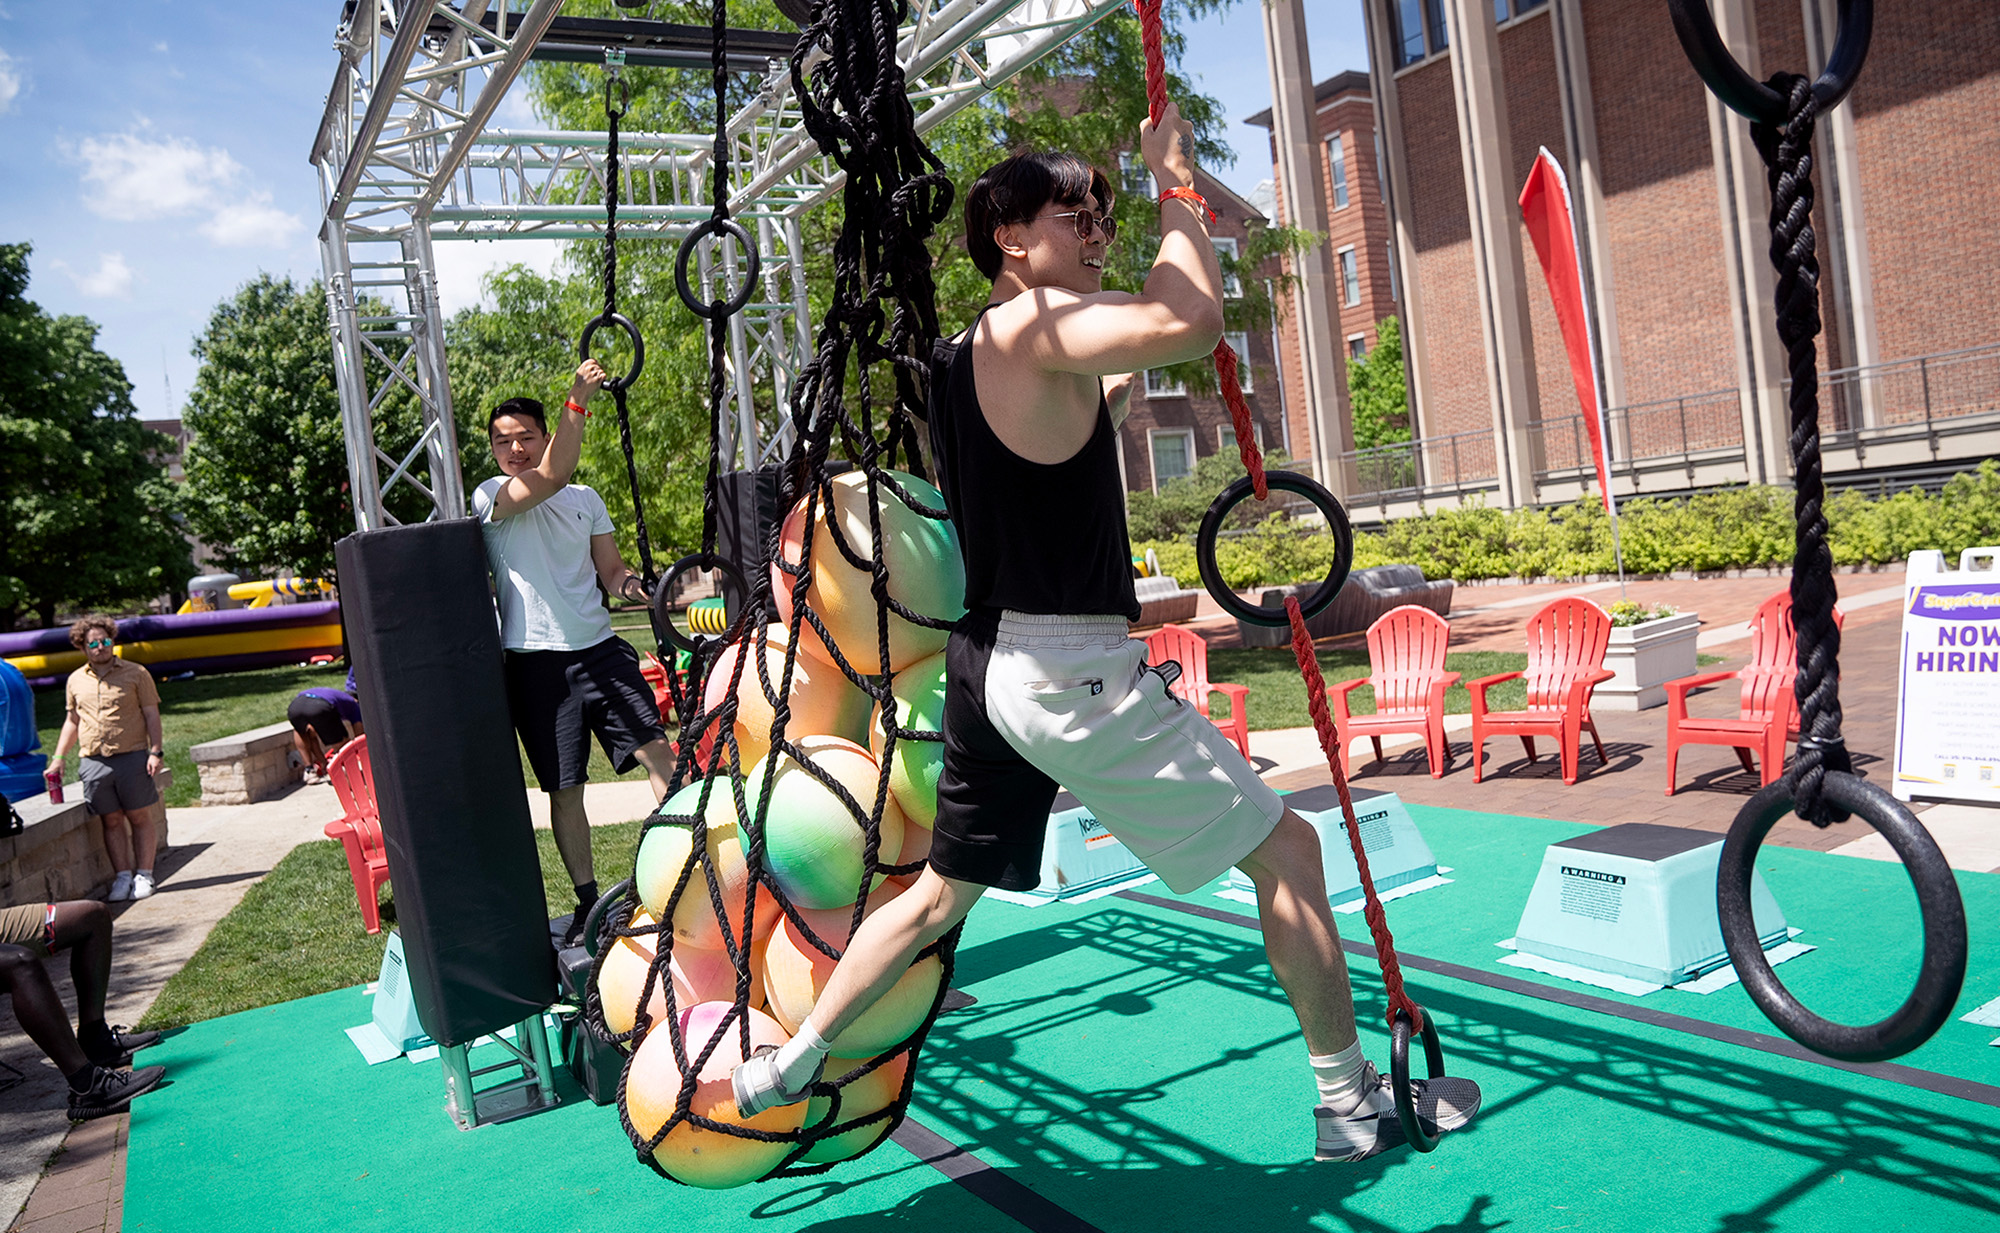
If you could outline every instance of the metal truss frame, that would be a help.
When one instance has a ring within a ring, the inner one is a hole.
[[[708,30],[652,21],[563,18],[556,0],[348,0],[335,39],[341,60],[311,152],[323,202],[320,243],[357,528],[367,530],[394,524],[383,497],[401,484],[423,495],[431,518],[461,518],[465,512],[432,241],[475,239],[592,239],[603,235],[606,133],[488,129],[488,123],[528,62],[597,60],[606,46],[624,49],[628,64],[709,65]],[[789,416],[780,415],[812,343],[799,225],[805,214],[840,190],[842,177],[805,131],[783,51],[797,36],[732,31],[732,68],[762,74],[761,90],[727,123],[732,213],[755,233],[763,261],[763,292],[730,320],[731,413],[724,418],[724,465],[754,466],[790,445]],[[898,46],[921,133],[929,131],[1124,4],[1127,0],[913,0]],[[620,236],[679,240],[712,213],[707,191],[714,135],[638,133],[621,133]],[[413,398],[421,417],[417,443],[400,458],[378,448],[373,413],[390,398]],[[711,243],[697,253],[703,286],[735,285],[737,252]]]

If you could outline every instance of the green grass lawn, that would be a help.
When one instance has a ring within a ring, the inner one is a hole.
[[[197,804],[200,794],[198,775],[188,752],[191,746],[285,720],[287,706],[301,690],[311,687],[343,687],[347,670],[344,664],[328,665],[272,668],[160,682],[163,736],[174,783],[166,794],[166,804],[172,808]],[[60,686],[36,691],[36,717],[44,753],[52,752],[63,720],[64,691]],[[600,782],[644,776],[642,768],[622,777],[614,772],[600,747],[593,745],[590,766],[590,780]],[[77,756],[73,751],[66,761],[65,780],[76,793]],[[523,768],[532,789],[535,782],[523,756]]]
[[[384,937],[365,933],[345,858],[337,842],[320,840],[300,845],[248,891],[241,903],[214,928],[201,948],[165,986],[142,1023],[147,1028],[175,1026],[365,983],[379,975]],[[607,887],[632,869],[641,824],[637,821],[592,828],[592,847],[600,882]],[[573,892],[549,831],[536,831],[549,916],[567,912],[574,906]],[[393,886],[384,895],[393,900]]]

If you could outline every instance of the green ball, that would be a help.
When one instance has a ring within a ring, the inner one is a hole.
[[[938,806],[938,784],[943,764],[943,741],[898,739],[890,766],[890,789],[909,822],[927,829],[934,825]],[[942,733],[946,677],[946,656],[941,652],[896,673],[892,688],[897,728]],[[870,729],[870,748],[879,762],[887,744],[879,703]]]
[[[763,792],[767,765],[772,756],[780,759],[764,818],[766,863],[780,890],[799,908],[832,909],[850,906],[859,898],[864,871],[865,831],[838,796],[788,755],[773,754],[755,764],[746,778],[754,818]],[[865,811],[873,807],[880,768],[871,755],[859,746],[836,736],[807,737],[796,743],[805,756],[834,779]],[[877,864],[893,864],[902,846],[905,827],[903,813],[892,796],[883,803]],[[884,875],[876,874],[868,885],[879,885]]]

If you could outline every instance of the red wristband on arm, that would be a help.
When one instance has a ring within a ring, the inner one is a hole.
[[[582,405],[571,399],[566,399],[565,408],[573,410],[586,417],[589,417],[591,413]]]
[[[1206,214],[1208,222],[1212,225],[1217,221],[1216,213],[1202,195],[1191,187],[1173,187],[1162,191],[1159,196],[1159,204],[1163,205],[1170,199],[1183,199],[1195,203]]]

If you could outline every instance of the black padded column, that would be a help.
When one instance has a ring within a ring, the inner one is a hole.
[[[469,519],[356,533],[337,544],[340,594],[363,713],[396,908],[419,1019],[432,1038],[445,1045],[461,1044],[529,1017],[552,1000],[556,980],[540,866],[502,673],[502,651],[479,524]]]

